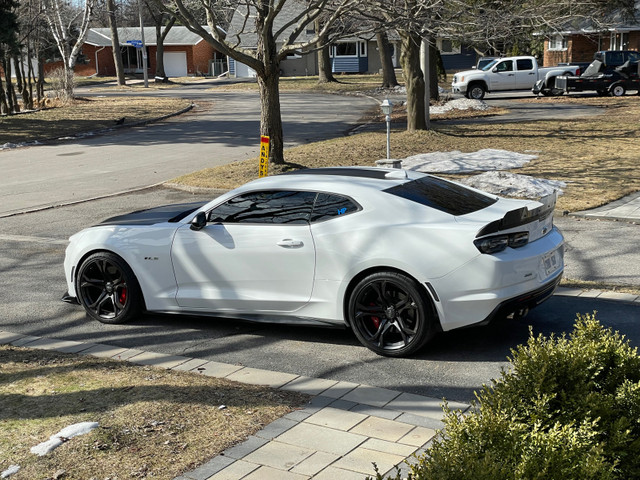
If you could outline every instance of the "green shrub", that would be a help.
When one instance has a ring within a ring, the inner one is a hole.
[[[593,315],[578,316],[574,331],[568,335],[544,337],[531,334],[527,344],[512,350],[509,369],[502,372],[500,379],[481,389],[470,412],[465,415],[452,411],[445,405],[445,433],[436,438],[429,449],[411,469],[410,479],[419,480],[462,480],[541,479],[548,480],[627,479],[640,478],[640,356],[620,334],[602,326]]]

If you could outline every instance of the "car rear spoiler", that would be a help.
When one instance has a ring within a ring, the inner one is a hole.
[[[557,201],[557,191],[537,200],[541,205],[531,210],[525,207],[509,211],[504,215],[502,219],[494,221],[488,224],[481,229],[475,237],[478,238],[501,231],[506,230],[538,220],[545,218],[553,212]]]

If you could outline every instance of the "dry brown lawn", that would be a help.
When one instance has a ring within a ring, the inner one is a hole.
[[[237,383],[196,374],[134,365],[124,362],[0,345],[0,473],[13,465],[20,465],[20,471],[10,479],[21,480],[63,478],[67,480],[152,478],[169,480],[204,463],[225,449],[242,441],[272,421],[304,404],[308,397],[299,394]],[[30,449],[68,426],[85,421],[99,423],[99,427],[87,434],[72,438],[47,455],[41,457],[31,453]]]
[[[640,190],[640,172],[638,165],[640,158],[640,96],[628,96],[618,98],[575,97],[531,99],[534,102],[561,102],[597,105],[603,108],[603,115],[566,120],[487,124],[479,123],[442,124],[435,120],[431,131],[409,132],[397,129],[391,132],[391,151],[394,159],[422,153],[457,150],[470,153],[487,147],[518,152],[535,152],[539,157],[525,166],[511,172],[567,182],[567,186],[558,203],[559,210],[578,211],[596,207]],[[386,133],[381,130],[296,147],[285,151],[286,166],[270,166],[272,175],[293,168],[332,166],[370,165],[386,155]],[[178,184],[211,188],[232,188],[258,176],[257,158],[245,161],[192,173],[174,180]],[[402,112],[395,112],[396,120],[402,120]],[[498,114],[503,112],[488,111],[484,114]],[[469,112],[457,115],[474,115]],[[448,175],[452,178],[461,178],[456,175]],[[374,121],[380,120],[373,113]]]
[[[44,141],[56,139],[86,132],[96,132],[116,127],[116,121],[124,117],[124,125],[153,120],[166,115],[185,109],[192,103],[188,100],[176,98],[116,97],[93,97],[91,98],[77,98],[73,103],[66,105],[56,105],[36,112],[7,116],[0,116],[0,146],[9,143],[18,144],[23,142]]]

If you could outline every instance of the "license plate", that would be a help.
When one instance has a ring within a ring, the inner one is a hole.
[[[558,254],[558,250],[545,254],[542,258],[543,266],[545,270],[545,276],[548,277],[560,268],[561,261],[560,260],[560,255]]]

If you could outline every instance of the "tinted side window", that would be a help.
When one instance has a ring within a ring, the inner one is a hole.
[[[332,218],[349,214],[359,210],[359,206],[349,198],[338,195],[323,193],[319,193],[317,196],[311,217],[311,222],[320,222]]]
[[[519,71],[528,70],[532,70],[533,68],[533,61],[530,59],[519,59],[515,62],[517,62],[517,70]]]
[[[511,60],[507,60],[502,62],[501,62],[497,65],[496,70],[500,72],[505,71],[513,71],[513,61]]]
[[[210,211],[209,218],[211,222],[230,223],[257,223],[280,224],[301,224],[308,223],[316,194],[312,192],[274,191],[264,191],[260,192],[252,192],[237,196]]]
[[[442,179],[434,177],[424,177],[419,179],[389,188],[385,192],[422,204],[455,216],[468,214],[485,208],[495,203],[496,199]]]

